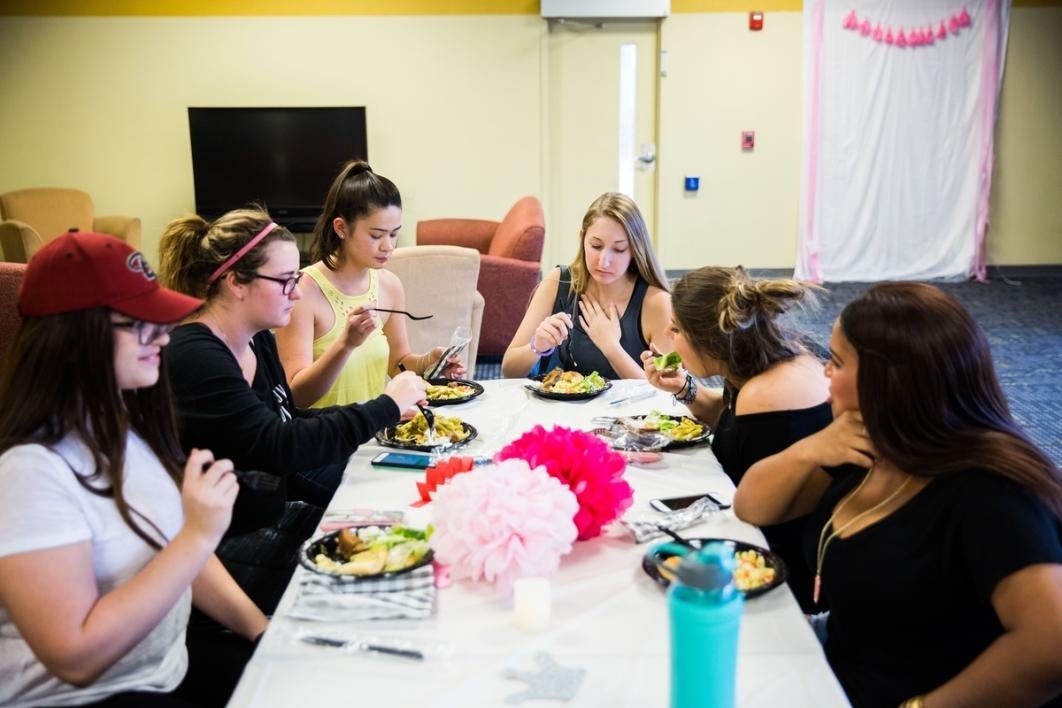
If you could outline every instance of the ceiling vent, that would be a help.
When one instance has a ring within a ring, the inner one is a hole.
[[[663,18],[668,16],[670,11],[670,0],[541,0],[541,17],[549,19],[600,19],[623,18]]]

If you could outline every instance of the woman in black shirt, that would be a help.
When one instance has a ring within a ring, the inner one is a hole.
[[[209,223],[196,215],[171,221],[161,239],[161,278],[171,288],[206,301],[204,306],[173,332],[167,353],[168,371],[176,404],[182,446],[208,448],[232,460],[238,469],[266,471],[286,480],[289,500],[309,503],[311,510],[289,505],[278,520],[261,507],[275,507],[276,498],[258,499],[242,489],[233,517],[234,530],[218,552],[234,576],[267,612],[275,605],[294,566],[294,548],[312,532],[321,513],[340,482],[348,457],[379,430],[399,421],[400,414],[424,398],[425,382],[414,373],[400,374],[388,383],[382,395],[365,403],[311,410],[295,408],[271,331],[288,323],[299,289],[299,254],[291,233],[258,208],[232,211]],[[267,525],[272,527],[242,539],[235,534]]]
[[[712,451],[727,474],[737,485],[750,465],[825,427],[832,421],[822,363],[808,352],[795,333],[787,332],[778,319],[789,303],[805,298],[811,286],[789,279],[751,279],[742,268],[704,267],[683,276],[672,289],[673,333],[676,351],[681,355],[684,369],[658,370],[651,351],[641,355],[647,377],[654,386],[672,394],[713,431]],[[784,559],[790,571],[789,584],[804,610],[811,612],[811,575],[801,551],[802,520],[763,528],[770,547]],[[722,376],[724,387],[721,391],[698,386],[693,377]]]
[[[1057,468],[1021,431],[1011,417],[994,372],[988,342],[960,303],[938,289],[924,284],[900,283],[876,285],[847,306],[834,327],[828,373],[835,420],[829,427],[750,467],[733,501],[739,518],[755,523],[774,523],[811,513],[814,520],[806,546],[816,571],[816,595],[831,606],[825,652],[854,706],[1059,705],[1062,686],[1062,479]]]

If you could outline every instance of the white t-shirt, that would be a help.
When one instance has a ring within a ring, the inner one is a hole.
[[[39,445],[19,445],[0,456],[0,557],[90,541],[94,571],[100,597],[138,573],[157,554],[122,521],[113,498],[90,493],[76,479],[71,466],[83,476],[92,469],[92,459],[83,443],[69,436],[51,450]],[[71,705],[100,700],[114,693],[131,690],[171,691],[182,681],[187,669],[185,634],[191,606],[190,587],[159,624],[138,644],[88,687],[78,688],[51,675],[33,653],[4,608],[0,605],[0,706]],[[171,540],[184,524],[180,492],[147,444],[131,432],[126,445],[124,494],[129,506],[150,519]],[[98,479],[92,485],[103,488],[110,486],[109,480]],[[141,520],[140,525],[152,536],[152,528]]]

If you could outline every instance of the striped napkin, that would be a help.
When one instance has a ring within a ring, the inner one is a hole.
[[[298,568],[298,590],[295,601],[288,613],[292,618],[320,621],[354,621],[380,619],[424,619],[434,614],[436,594],[433,566],[429,564],[406,573],[378,578],[336,578],[315,573],[303,568]]]
[[[686,508],[664,514],[652,521],[632,520],[621,520],[620,523],[633,535],[635,543],[640,544],[666,534],[658,527],[664,527],[674,531],[696,525],[701,519],[709,514],[720,510],[720,506],[706,496],[696,501]]]

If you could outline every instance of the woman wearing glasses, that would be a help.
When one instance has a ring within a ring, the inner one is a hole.
[[[277,332],[278,349],[296,405],[319,407],[365,401],[380,395],[389,377],[404,369],[424,375],[445,351],[441,346],[425,354],[411,354],[404,315],[374,309],[404,310],[405,296],[401,281],[384,267],[396,247],[402,212],[401,196],[393,181],[375,173],[365,161],[349,161],[335,179],[325,199],[325,205],[314,231],[313,255],[315,262],[302,272],[309,277],[302,285],[303,298],[294,305],[289,324]],[[465,374],[456,357],[442,370],[445,376],[453,378]]]
[[[365,403],[310,410],[299,408],[293,401],[270,329],[286,326],[300,294],[299,254],[291,232],[272,222],[265,210],[246,209],[229,212],[210,223],[195,215],[170,222],[160,242],[162,280],[172,288],[206,301],[202,309],[174,331],[168,361],[184,445],[209,448],[233,460],[238,468],[272,473],[287,479],[289,499],[307,502],[317,508],[326,507],[341,479],[348,457],[379,430],[399,421],[401,413],[425,397],[425,384],[415,373],[397,375],[379,395]],[[254,558],[261,548],[242,548],[237,538],[221,551],[223,559],[252,564],[234,572],[243,582],[242,571],[254,575]],[[294,544],[311,534],[316,519],[297,521],[285,536]],[[269,599],[278,599],[287,576],[267,581]],[[264,606],[270,605],[256,590],[253,594]],[[284,561],[284,569],[294,568],[290,557]]]
[[[527,312],[503,357],[502,370],[504,377],[524,377],[547,356],[548,364],[587,375],[595,371],[607,378],[645,378],[639,356],[652,342],[662,349],[670,351],[670,301],[666,277],[654,253],[642,215],[634,201],[622,193],[604,193],[591,204],[582,221],[578,254],[569,266],[558,267],[546,275],[532,297]]]
[[[143,256],[118,239],[94,233],[68,233],[43,246],[27,267],[19,297],[22,322],[0,379],[0,568],[0,704],[17,706],[78,704],[156,706],[224,705],[267,621],[212,554],[228,524],[238,487],[229,460],[216,461],[210,451],[192,449],[183,465],[168,384],[160,375],[160,355],[173,325],[201,305],[201,301],[160,287]],[[192,605],[231,630],[233,635],[187,623]]]

